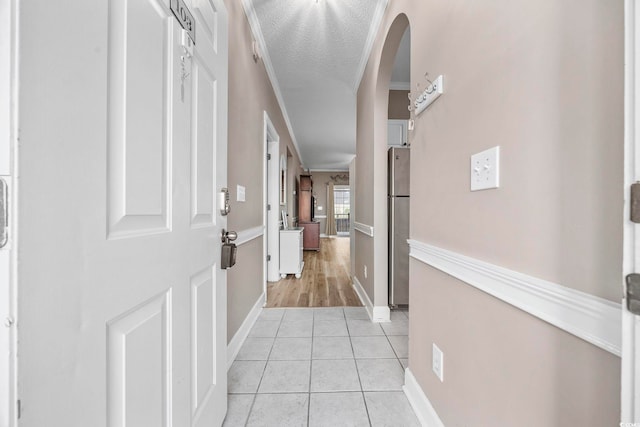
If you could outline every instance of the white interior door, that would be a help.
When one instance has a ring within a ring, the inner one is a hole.
[[[267,158],[264,177],[265,181],[264,193],[265,197],[265,218],[267,237],[267,243],[266,248],[268,257],[267,268],[267,281],[272,282],[277,282],[280,278],[279,269],[280,265],[279,242],[279,226],[281,218],[279,199],[279,167],[280,163],[279,142],[279,137],[273,125],[265,111],[264,116],[264,135]],[[264,289],[266,294],[267,288],[266,283]]]
[[[13,82],[14,50],[15,34],[13,30],[15,5],[14,1],[2,1],[0,5],[0,426],[10,426],[15,416],[16,402],[15,395],[15,378],[14,374],[15,352],[14,337],[15,325],[12,321],[14,314],[12,276],[13,259],[15,252],[13,248],[13,229],[8,228],[14,223],[11,209],[14,205],[12,200],[14,195],[13,180],[12,148],[14,137],[13,115],[11,107],[13,99]]]
[[[624,193],[625,197],[624,220],[624,257],[623,268],[625,276],[632,273],[640,273],[640,225],[630,221],[629,213],[631,204],[630,195],[630,189],[632,184],[640,181],[640,116],[640,63],[640,45],[637,41],[640,19],[640,10],[636,6],[635,0],[625,0],[625,174]],[[622,302],[622,336],[621,423],[640,423],[640,316],[635,315],[628,311],[625,297]]]
[[[216,194],[226,183],[227,87],[227,16],[222,0],[187,1],[196,23],[196,45],[192,56],[183,51],[183,31],[170,9],[170,0],[74,0],[63,8],[44,0],[22,2],[20,13],[20,172],[18,293],[18,381],[22,410],[20,426],[220,426],[226,412],[226,274],[220,267],[220,236],[227,220],[220,214]]]

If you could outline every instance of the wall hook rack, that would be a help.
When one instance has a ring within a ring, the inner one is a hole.
[[[428,74],[429,73],[425,73],[425,78],[429,83],[426,89],[419,94],[413,104],[415,111],[416,116],[426,109],[430,105],[442,94],[444,90],[443,79],[442,75],[438,76],[433,82],[427,78]],[[416,87],[419,89],[419,82]]]

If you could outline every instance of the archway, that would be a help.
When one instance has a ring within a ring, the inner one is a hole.
[[[388,306],[393,302],[396,306],[398,301],[392,301],[393,291],[388,287],[393,281],[391,275],[397,273],[398,268],[393,266],[398,257],[402,257],[401,267],[406,271],[402,280],[403,286],[406,290],[406,298],[402,297],[402,305],[408,304],[408,246],[399,254],[394,254],[394,248],[400,248],[402,237],[397,235],[394,239],[390,232],[398,233],[398,227],[389,225],[394,223],[407,226],[405,230],[408,239],[408,206],[402,215],[407,217],[399,221],[389,222],[389,212],[394,212],[395,198],[389,196],[389,190],[388,152],[389,146],[388,129],[390,89],[398,86],[390,84],[396,67],[396,60],[404,35],[405,43],[410,43],[410,24],[406,14],[399,14],[390,26],[382,49],[376,82],[374,113],[374,168],[376,172],[374,176],[374,209],[378,214],[374,220],[376,235],[374,246],[374,257],[377,268],[376,274],[375,293],[376,306]],[[409,100],[407,96],[410,80],[407,75],[407,80],[404,84],[405,99],[408,107]],[[408,145],[408,140],[404,139],[404,144]],[[407,64],[407,71],[411,66]]]

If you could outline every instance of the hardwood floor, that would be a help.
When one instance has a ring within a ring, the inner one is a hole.
[[[267,307],[321,307],[344,306],[361,306],[360,301],[351,283],[350,275],[349,238],[322,238],[320,244],[320,251],[304,251],[304,269],[300,279],[296,279],[294,275],[290,275],[280,281],[267,284]]]

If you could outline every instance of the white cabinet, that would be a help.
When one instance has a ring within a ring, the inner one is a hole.
[[[300,278],[304,266],[303,257],[303,227],[293,228],[280,230],[280,272],[281,278],[285,278],[287,274],[295,274],[295,278]]]
[[[407,120],[401,120],[389,119],[388,122],[388,146],[406,146],[408,141],[407,140],[407,130],[408,124]]]

